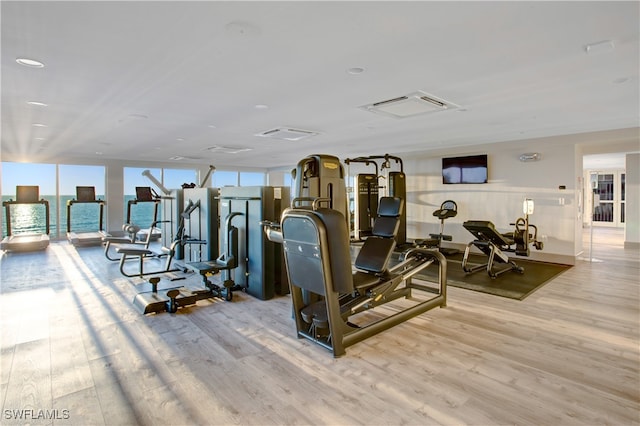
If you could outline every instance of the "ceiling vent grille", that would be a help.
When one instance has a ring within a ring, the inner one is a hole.
[[[292,128],[286,127],[280,127],[274,129],[268,130],[255,135],[258,136],[291,141],[296,141],[300,140],[317,135],[318,135],[318,132],[311,131]]]
[[[207,150],[214,153],[233,154],[237,154],[243,152],[251,151],[252,149],[251,148],[241,147],[236,147],[216,146],[212,146],[205,149]]]
[[[203,158],[197,157],[183,156],[177,155],[175,156],[169,157],[170,160],[175,161],[189,160],[192,161],[199,161],[203,160]]]
[[[419,91],[410,94],[362,106],[359,108],[364,110],[395,118],[405,118],[423,114],[453,109],[457,109],[459,106],[452,103],[423,92]]]

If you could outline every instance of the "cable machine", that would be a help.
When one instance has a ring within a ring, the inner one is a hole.
[[[377,215],[378,199],[384,196],[401,198],[406,201],[406,176],[403,170],[403,161],[398,157],[386,154],[375,156],[364,156],[343,160],[348,167],[348,176],[351,163],[362,163],[366,166],[371,166],[375,167],[374,174],[366,173],[361,173],[354,176],[353,187],[348,190],[353,196],[353,212],[349,211],[353,218],[350,222],[352,226],[352,235],[355,240],[359,240],[364,236],[370,235],[373,223]],[[400,227],[396,236],[397,245],[406,244],[406,209],[404,209],[400,217]]]

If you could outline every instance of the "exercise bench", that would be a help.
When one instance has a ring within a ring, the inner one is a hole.
[[[511,260],[505,252],[509,252],[521,256],[530,256],[529,245],[533,245],[538,250],[542,250],[544,244],[537,239],[537,226],[528,223],[528,216],[533,210],[532,201],[530,206],[525,199],[525,218],[519,218],[511,225],[515,226],[514,232],[501,234],[490,221],[469,220],[463,223],[463,227],[469,231],[476,238],[467,245],[463,258],[462,269],[468,274],[485,269],[490,277],[494,278],[506,272],[513,271],[523,274],[525,269]],[[470,249],[474,245],[488,257],[487,264],[473,265],[469,264]],[[497,262],[506,266],[499,268],[494,267]],[[529,228],[534,230],[533,234],[529,233]]]

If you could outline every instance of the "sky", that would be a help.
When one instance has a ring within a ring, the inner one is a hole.
[[[38,185],[40,189],[40,196],[56,194],[56,164],[43,164],[2,162],[2,195],[15,195],[17,185]],[[105,188],[106,170],[104,166],[59,165],[59,175],[60,195],[76,195],[76,186],[95,186],[97,195],[105,195]],[[191,183],[200,184],[195,170],[173,169],[164,169],[164,177],[160,168],[148,169],[155,178],[163,182],[165,187],[172,189],[179,188],[184,183]],[[135,186],[151,186],[156,192],[160,192],[151,181],[141,174],[147,168],[124,168],[124,179],[125,195],[135,195]],[[238,173],[231,171],[215,171],[212,176],[213,186],[238,185]],[[264,185],[264,173],[240,173],[240,185]]]

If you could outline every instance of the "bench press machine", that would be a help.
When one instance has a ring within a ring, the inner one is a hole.
[[[469,274],[485,269],[490,277],[494,278],[511,270],[523,274],[525,269],[511,260],[505,252],[510,252],[520,256],[529,256],[530,252],[529,246],[533,245],[537,250],[543,250],[543,242],[537,239],[537,227],[529,222],[528,216],[533,213],[533,201],[527,198],[523,204],[524,218],[519,218],[510,225],[515,226],[514,232],[504,233],[498,232],[493,223],[489,221],[470,220],[463,223],[463,227],[473,234],[475,239],[467,245],[462,262],[462,269]],[[473,245],[489,257],[486,264],[474,265],[469,264],[470,249]],[[496,262],[506,265],[500,269],[494,267]],[[529,233],[531,228],[534,234]]]
[[[335,357],[345,354],[345,348],[434,308],[446,306],[446,258],[436,250],[415,248],[404,253],[400,262],[390,268],[388,264],[396,244],[394,238],[400,226],[400,216],[404,203],[403,199],[395,197],[381,197],[377,216],[371,235],[365,240],[355,261],[356,272],[352,271],[349,239],[350,235],[344,215],[336,210],[320,207],[321,203],[329,202],[324,198],[317,198],[310,207],[296,207],[298,200],[294,199],[291,208],[284,210],[279,230],[271,229],[272,234],[281,232],[292,297],[297,334],[298,338],[306,338],[332,351]],[[378,312],[383,317],[372,321],[365,314],[364,324],[356,324],[364,319],[358,314],[400,298],[407,298],[407,303],[402,303],[399,311],[386,316]],[[412,277],[432,264],[438,266],[439,272],[438,283],[412,283]],[[428,294],[426,298],[413,291]],[[307,297],[310,292],[319,297]]]

